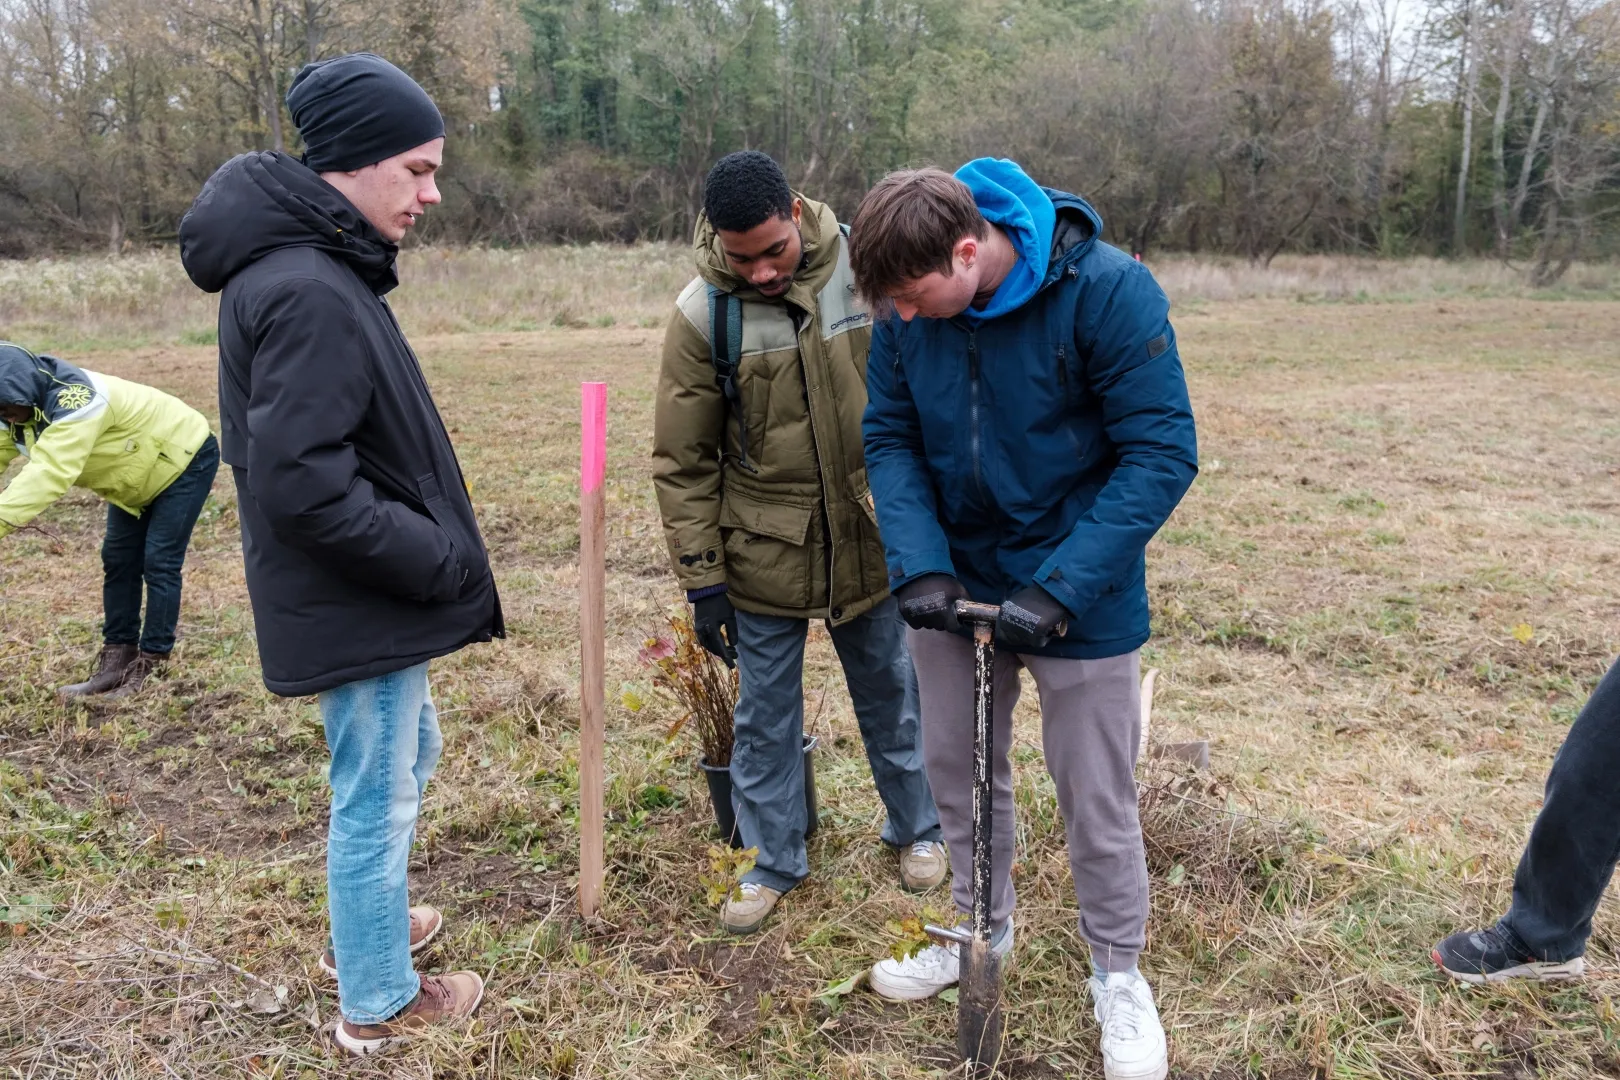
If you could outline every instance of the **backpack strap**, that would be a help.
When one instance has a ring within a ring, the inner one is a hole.
[[[712,285],[707,285],[710,329],[710,358],[716,373],[716,381],[737,419],[741,451],[740,466],[751,472],[758,471],[748,460],[748,435],[746,415],[741,401],[736,378],[740,363],[742,340],[742,314],[740,302],[731,294]]]

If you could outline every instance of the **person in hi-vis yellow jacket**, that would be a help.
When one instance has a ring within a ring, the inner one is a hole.
[[[0,444],[0,471],[19,454],[28,461],[0,494],[0,538],[25,526],[73,486],[85,488],[108,500],[108,527],[102,550],[104,570],[104,644],[96,670],[87,681],[60,688],[65,697],[101,694],[120,698],[135,693],[171,652],[179,613],[182,566],[193,528],[210,491],[219,460],[219,448],[205,416],[178,399],[150,387],[79,368],[51,356],[37,356],[18,345],[0,341],[0,419],[6,426],[6,438]],[[142,582],[146,587],[146,622],[141,621]]]

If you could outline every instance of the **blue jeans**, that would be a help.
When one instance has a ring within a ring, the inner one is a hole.
[[[785,892],[808,875],[803,758],[803,660],[808,620],[755,614],[737,611],[740,693],[734,716],[736,738],[730,768],[734,808],[744,847],[758,847],[756,865],[743,879]],[[888,812],[881,839],[894,847],[941,837],[939,818],[923,767],[916,677],[896,602],[890,597],[865,615],[828,629],[846,678],[877,791]]]
[[[319,701],[331,758],[329,773],[332,795],[327,861],[328,903],[342,1015],[355,1024],[374,1024],[394,1016],[415,998],[420,986],[410,955],[407,879],[408,857],[423,791],[440,757],[442,740],[428,685],[428,664],[424,663],[390,674],[345,685],[320,694]]]
[[[167,655],[173,648],[180,608],[181,572],[193,527],[209,495],[220,458],[217,440],[210,434],[185,470],[137,517],[109,504],[107,530],[102,549],[104,572],[104,641],[111,645],[135,645],[149,653]],[[142,582],[146,587],[146,616],[144,630],[141,623]]]

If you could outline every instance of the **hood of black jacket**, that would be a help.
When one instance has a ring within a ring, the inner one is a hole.
[[[208,293],[218,292],[241,270],[273,252],[290,247],[315,247],[345,262],[380,296],[397,285],[395,263],[398,247],[386,240],[338,190],[293,158],[280,152],[262,151],[240,155],[223,164],[207,182],[180,224],[181,260],[193,283]]]

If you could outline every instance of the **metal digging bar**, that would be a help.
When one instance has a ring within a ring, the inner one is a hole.
[[[961,600],[955,605],[959,620],[972,626],[975,646],[972,843],[972,917],[970,930],[926,926],[926,932],[939,942],[958,944],[961,961],[958,995],[958,1048],[967,1077],[990,1077],[1001,1054],[1003,1025],[1001,963],[992,950],[990,940],[992,798],[994,632],[1000,606]]]

